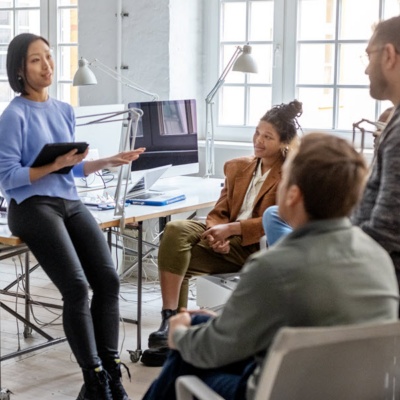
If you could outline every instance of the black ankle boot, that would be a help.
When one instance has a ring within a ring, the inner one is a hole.
[[[111,378],[109,384],[112,395],[113,400],[130,400],[130,399],[124,388],[122,384],[122,379],[121,366],[123,366],[126,370],[130,381],[131,379],[131,375],[129,369],[119,358],[115,358],[109,362],[105,362],[104,365]]]
[[[177,310],[165,309],[161,311],[162,321],[159,329],[149,335],[148,344],[148,348],[155,348],[164,347],[168,346],[168,327],[169,327],[168,323],[168,319],[172,316],[177,314]]]
[[[152,367],[159,367],[163,365],[166,360],[168,355],[170,351],[169,347],[161,347],[159,348],[152,348],[144,350],[141,357],[141,361],[145,366]]]
[[[104,370],[102,366],[100,366],[94,369],[82,369],[84,379],[84,383],[78,396],[77,400],[114,400],[110,389],[109,382],[110,377],[109,377],[108,373]]]

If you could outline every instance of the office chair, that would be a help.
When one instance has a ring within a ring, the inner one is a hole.
[[[383,399],[400,400],[400,363],[396,363],[400,358],[400,321],[390,323],[366,324],[332,327],[302,328],[283,328],[277,333],[264,364],[256,394],[254,400],[312,400],[316,399],[333,400],[372,400]],[[177,400],[192,400],[194,395],[198,400],[221,400],[222,398],[195,376],[182,376],[176,380]]]

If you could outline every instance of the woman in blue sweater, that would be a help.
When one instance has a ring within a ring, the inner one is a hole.
[[[49,43],[44,38],[28,33],[24,33],[15,37],[9,44],[7,58],[7,71],[9,83],[13,91],[18,94],[0,116],[0,187],[8,202],[8,221],[11,232],[26,243],[44,270],[60,291],[63,299],[63,322],[65,333],[71,348],[83,372],[84,382],[77,400],[129,400],[128,396],[122,385],[118,347],[119,321],[119,281],[106,240],[96,221],[80,200],[74,182],[74,177],[83,177],[98,170],[126,164],[138,158],[145,149],[123,152],[111,157],[93,161],[84,162],[87,152],[80,154],[73,150],[55,159],[52,163],[39,167],[30,167],[45,143],[74,142],[75,115],[71,106],[49,97],[48,90],[53,78],[54,64]],[[72,170],[65,174],[53,173],[67,166],[73,166]],[[93,291],[91,305],[88,301],[88,283]]]

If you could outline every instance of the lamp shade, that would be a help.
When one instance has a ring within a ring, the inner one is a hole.
[[[238,57],[233,66],[232,70],[234,71],[238,71],[246,73],[257,73],[258,71],[256,63],[251,54],[252,49],[250,45],[244,45],[242,50],[242,54]]]
[[[89,67],[89,63],[86,59],[82,58],[78,61],[78,69],[75,74],[73,80],[73,86],[93,85],[97,84],[97,80],[93,72]]]

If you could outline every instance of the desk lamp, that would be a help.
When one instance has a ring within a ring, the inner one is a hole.
[[[95,75],[89,67],[93,67],[97,68],[104,73],[125,86],[138,91],[149,96],[151,96],[153,101],[158,100],[159,96],[156,94],[148,91],[144,89],[132,81],[125,77],[120,74],[97,59],[90,62],[84,58],[81,58],[78,62],[78,69],[75,74],[73,80],[73,86],[78,86],[93,85],[97,84],[97,80]]]
[[[135,145],[138,125],[139,121],[143,114],[141,109],[131,107],[125,110],[114,112],[109,112],[98,114],[88,115],[76,117],[77,120],[81,118],[96,118],[84,123],[78,124],[76,126],[88,125],[120,121],[127,121],[126,129],[121,139],[122,145],[121,149],[124,151],[133,150]],[[119,167],[117,187],[115,193],[115,206],[114,215],[122,217],[121,220],[122,225],[124,222],[125,203],[128,187],[132,161],[127,164]],[[127,114],[126,118],[123,114]]]
[[[237,46],[235,51],[216,83],[205,99],[206,105],[206,146],[205,150],[206,154],[206,172],[205,176],[209,177],[215,174],[214,134],[213,107],[213,100],[218,91],[224,83],[227,76],[231,69],[234,71],[238,71],[246,73],[257,73],[257,67],[255,62],[251,55],[251,45],[244,45],[243,47]]]

